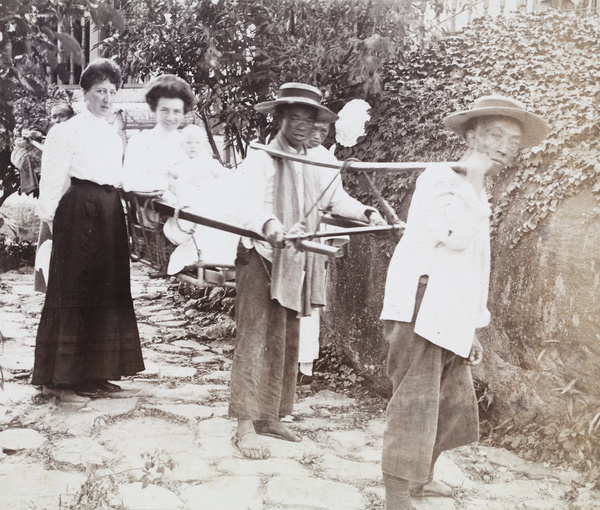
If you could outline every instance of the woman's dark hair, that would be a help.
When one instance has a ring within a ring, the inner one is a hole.
[[[90,63],[81,74],[80,85],[84,91],[89,91],[92,86],[103,81],[108,80],[115,85],[116,88],[119,89],[122,81],[120,69],[114,61],[104,58],[99,58]]]
[[[152,112],[156,111],[158,101],[162,98],[177,98],[182,100],[184,104],[184,112],[187,113],[191,111],[197,102],[197,100],[189,84],[184,80],[172,74],[164,74],[150,81],[147,86],[147,92],[145,98]]]

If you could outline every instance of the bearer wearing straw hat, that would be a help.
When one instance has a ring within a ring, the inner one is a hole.
[[[470,366],[482,362],[483,350],[475,334],[476,329],[487,326],[490,318],[487,305],[490,263],[489,206],[484,190],[484,177],[495,175],[512,162],[521,147],[538,145],[547,134],[548,127],[540,117],[526,110],[520,102],[501,96],[484,96],[476,101],[471,109],[449,115],[443,120],[446,127],[462,136],[468,147],[461,161],[465,172],[458,172],[444,164],[431,164],[418,179],[408,215],[405,233],[398,245],[389,266],[382,314],[384,334],[389,345],[387,372],[393,386],[393,395],[388,405],[384,437],[382,470],[386,491],[387,510],[413,510],[409,491],[411,485],[442,488],[438,482],[431,484],[435,462],[442,451],[478,441],[478,412]]]
[[[270,453],[257,434],[266,435],[289,441],[300,441],[300,437],[282,423],[279,418],[292,413],[298,360],[299,317],[310,313],[311,309],[325,305],[325,256],[316,253],[299,251],[284,241],[284,234],[315,231],[319,221],[319,210],[329,209],[339,215],[377,225],[384,225],[385,221],[374,208],[365,206],[345,193],[339,177],[333,179],[317,167],[271,156],[261,149],[250,152],[241,167],[241,186],[247,199],[240,220],[246,228],[262,235],[268,242],[244,239],[238,251],[236,267],[236,313],[237,335],[231,378],[230,417],[239,420],[232,444],[245,457],[255,459],[268,457]],[[273,114],[278,118],[280,130],[269,146],[280,151],[304,155],[314,122],[334,122],[338,116],[321,104],[321,93],[316,87],[298,83],[286,83],[280,87],[277,99],[256,105],[255,109],[261,113]]]

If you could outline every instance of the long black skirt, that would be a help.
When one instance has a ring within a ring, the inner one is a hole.
[[[115,380],[144,370],[140,341],[131,295],[128,239],[124,214],[118,193],[115,188],[72,178],[72,183],[58,205],[53,226],[53,244],[46,297],[37,334],[32,385],[77,385],[89,379]]]

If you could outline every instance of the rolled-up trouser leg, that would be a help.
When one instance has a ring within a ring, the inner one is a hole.
[[[383,477],[386,493],[386,510],[414,510],[411,500],[409,488],[410,482],[407,480],[383,473]]]

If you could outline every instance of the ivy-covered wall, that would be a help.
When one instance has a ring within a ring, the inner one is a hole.
[[[600,168],[600,22],[598,16],[550,11],[542,14],[478,20],[462,33],[445,38],[424,51],[405,53],[400,61],[387,64],[384,94],[374,105],[366,137],[355,147],[338,153],[338,157],[357,157],[365,161],[449,161],[457,159],[466,148],[456,136],[444,130],[440,120],[448,113],[467,108],[480,95],[495,93],[516,97],[549,122],[552,131],[541,145],[524,151],[518,161],[488,186],[493,206],[492,276],[489,306],[494,320],[481,336],[487,352],[485,364],[475,372],[486,418],[493,426],[504,422],[503,429],[535,427],[535,433],[560,443],[563,432],[571,427],[581,442],[579,449],[556,449],[541,458],[560,461],[562,456],[580,455],[600,459],[598,444],[588,441],[598,430],[600,403],[600,300],[596,298],[600,284],[600,242],[597,198]],[[352,239],[346,259],[338,261],[331,275],[329,312],[325,317],[324,336],[344,348],[363,375],[371,379],[382,392],[388,391],[382,364],[386,350],[378,322],[384,279],[393,244],[377,238]],[[377,176],[378,187],[405,219],[416,175]],[[348,176],[346,185],[365,201],[371,200],[359,177]]]

